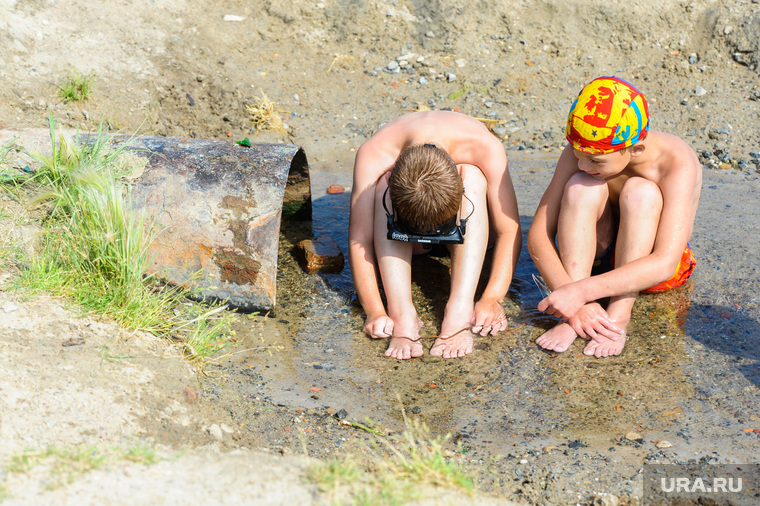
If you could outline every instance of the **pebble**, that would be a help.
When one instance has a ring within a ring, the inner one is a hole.
[[[209,434],[217,440],[220,441],[223,439],[223,433],[221,427],[217,424],[212,424],[208,429]]]
[[[466,60],[464,59],[458,59],[456,60],[455,61],[455,65],[456,63],[457,67],[462,68],[466,65]]]
[[[429,38],[433,38],[435,37],[435,33],[433,31],[430,31],[426,32],[425,36]]]
[[[520,462],[520,464],[527,464],[528,462],[528,460],[526,459],[521,459]]]
[[[447,73],[446,76],[448,82],[453,82],[457,80],[457,78],[456,74],[452,73]]]
[[[20,307],[15,303],[11,301],[9,301],[5,304],[4,304],[2,308],[5,313],[9,313],[17,311]]]
[[[503,140],[505,140],[508,134],[507,129],[505,126],[498,125],[493,127],[493,132],[495,135]]]
[[[668,441],[663,440],[656,443],[656,446],[661,449],[670,448],[674,445]]]
[[[393,60],[389,62],[386,67],[388,70],[393,71],[399,69],[400,65],[399,64],[396,60]]]
[[[696,64],[698,60],[697,54],[696,53],[692,53],[689,57],[689,60],[688,60],[690,64]]]
[[[420,83],[418,84],[424,85],[428,83],[428,79],[427,79],[423,76],[421,76],[418,81]]]
[[[760,153],[756,152],[750,152],[749,155],[751,158],[756,159],[760,159]]]
[[[694,94],[698,97],[704,96],[707,92],[707,90],[700,86],[697,86],[694,91]]]
[[[625,438],[630,441],[634,441],[641,440],[642,436],[639,434],[635,432],[630,432],[626,434]]]

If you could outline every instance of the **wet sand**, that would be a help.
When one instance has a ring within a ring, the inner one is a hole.
[[[348,194],[330,196],[323,190],[334,182],[350,188],[350,173],[339,171],[312,174],[313,233],[308,223],[287,223],[281,236],[277,314],[241,316],[238,328],[239,344],[236,353],[219,366],[226,379],[225,387],[210,387],[236,416],[252,418],[242,439],[299,453],[301,447],[324,457],[346,450],[346,430],[336,422],[340,418],[374,426],[382,432],[397,433],[403,429],[402,410],[424,421],[437,433],[450,433],[461,445],[460,458],[483,475],[495,477],[483,489],[516,500],[557,503],[580,500],[603,492],[630,499],[641,496],[640,471],[644,463],[754,463],[760,453],[760,434],[744,430],[760,427],[760,396],[758,291],[757,174],[705,171],[703,194],[691,243],[699,263],[690,283],[672,292],[638,297],[625,351],[621,356],[602,359],[583,356],[581,339],[561,355],[540,349],[533,340],[555,323],[534,309],[541,296],[531,278],[536,269],[524,250],[505,305],[510,324],[506,332],[491,338],[476,338],[476,351],[464,359],[444,360],[428,356],[400,362],[384,357],[385,341],[366,338],[361,331],[363,315],[353,295],[348,266],[340,275],[304,275],[291,254],[292,245],[305,236],[331,235],[346,253]],[[549,181],[557,153],[508,152],[525,235],[541,193]],[[448,258],[426,257],[415,261],[415,299],[428,336],[436,334],[447,292]],[[309,428],[306,442],[293,435],[292,427]],[[352,427],[353,439],[370,436]]]

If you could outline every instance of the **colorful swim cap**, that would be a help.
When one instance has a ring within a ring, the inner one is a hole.
[[[616,77],[600,77],[587,84],[571,106],[566,129],[566,137],[575,149],[592,154],[602,154],[621,150],[645,138],[648,131],[648,107],[645,97],[632,85]]]

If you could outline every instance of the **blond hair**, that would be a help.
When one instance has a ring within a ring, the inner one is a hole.
[[[463,190],[463,183],[453,160],[445,151],[431,144],[410,146],[400,154],[394,165],[389,181],[390,194],[394,213],[410,227],[421,233],[429,232],[456,215],[460,207]]]

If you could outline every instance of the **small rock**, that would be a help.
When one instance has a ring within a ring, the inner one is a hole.
[[[559,450],[559,448],[555,446],[551,445],[550,445],[543,447],[542,451],[545,453],[551,453],[552,451]]]
[[[498,137],[503,140],[505,140],[508,136],[507,128],[504,126],[498,125],[493,127],[493,133]]]
[[[221,427],[217,424],[212,424],[208,429],[209,434],[217,440],[222,442],[223,437],[223,433]]]
[[[224,16],[223,20],[226,21],[235,22],[239,22],[244,21],[245,17],[237,15],[233,15],[229,14]]]
[[[462,68],[466,65],[466,60],[464,59],[458,59],[456,60],[455,61],[455,65],[456,63],[457,67]]]
[[[345,409],[341,409],[337,412],[336,412],[334,416],[338,419],[340,420],[344,420],[348,415],[347,411]]]
[[[392,60],[386,65],[387,69],[392,71],[397,69],[401,66],[399,64],[396,60]]]
[[[682,104],[680,105],[688,105],[688,100],[687,98],[683,98],[680,103]]]
[[[433,31],[430,31],[426,32],[425,36],[429,38],[433,38],[435,37],[435,33]]]
[[[688,61],[689,61],[690,64],[696,64],[698,60],[697,54],[696,53],[692,53],[689,57]]]
[[[613,494],[602,493],[596,495],[592,500],[591,504],[595,506],[617,506],[620,504],[620,500],[617,496]]]
[[[698,97],[704,96],[707,92],[707,90],[700,86],[697,86],[694,91],[694,94]]]
[[[16,311],[20,308],[17,304],[12,301],[9,301],[4,304],[2,308],[5,313],[11,313]]]
[[[749,155],[752,158],[756,159],[760,159],[760,153],[756,152],[750,152]]]
[[[447,73],[446,76],[448,82],[453,82],[457,80],[457,78],[456,74],[452,73]]]
[[[630,441],[637,441],[642,440],[642,436],[639,434],[635,432],[630,432],[625,435],[626,439]]]
[[[528,462],[528,460],[526,459],[521,459],[520,462],[520,464],[527,464]]]
[[[302,269],[309,274],[313,274],[318,272],[329,273],[336,273],[342,271],[344,264],[344,256],[340,249],[333,239],[327,236],[312,240],[308,239],[298,243],[296,250],[296,254],[301,264]]]
[[[341,194],[345,192],[345,188],[341,185],[333,184],[328,187],[327,192],[329,194]]]
[[[418,79],[419,84],[424,85],[428,83],[428,79],[427,79],[423,76]]]
[[[723,162],[725,163],[720,163],[718,166],[718,168],[724,170],[732,168],[732,164],[728,163]]]
[[[588,445],[583,442],[583,441],[579,439],[580,440],[575,440],[568,443],[568,447],[572,449],[583,448],[588,447]]]
[[[667,441],[663,440],[656,443],[656,446],[661,449],[670,448],[674,445],[673,444]]]

